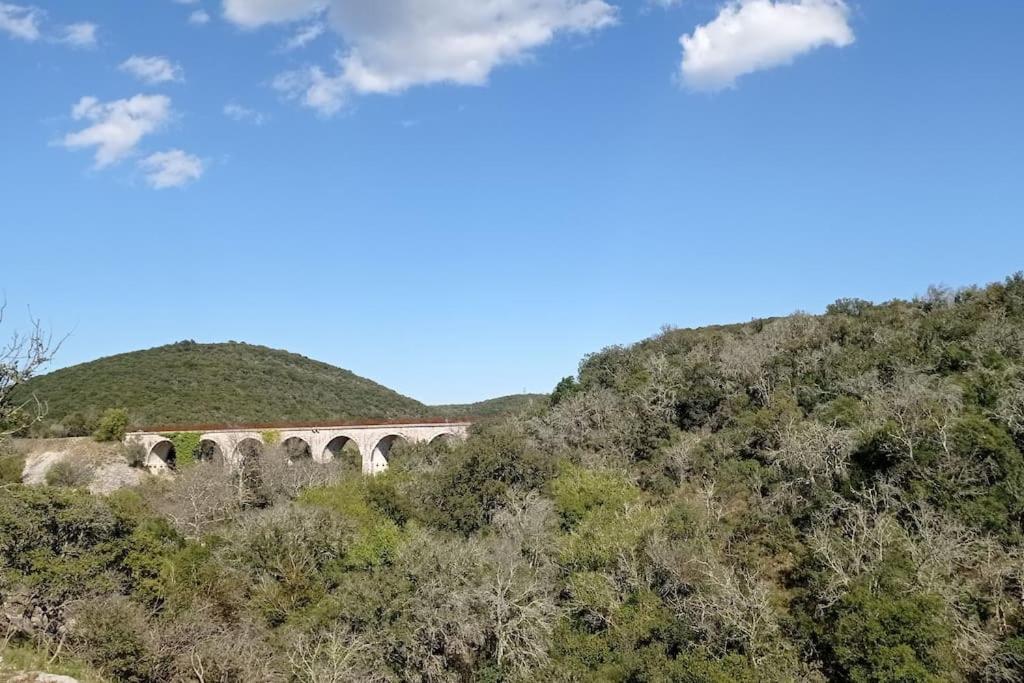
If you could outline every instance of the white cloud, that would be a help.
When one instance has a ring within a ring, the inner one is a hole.
[[[273,87],[290,99],[294,99],[324,116],[330,116],[341,110],[346,103],[349,91],[349,87],[343,76],[332,76],[326,73],[317,65],[305,69],[287,72],[278,75],[272,83]]]
[[[79,131],[67,134],[60,143],[67,148],[72,149],[95,147],[94,168],[101,168],[114,164],[130,154],[143,137],[159,129],[170,119],[172,113],[170,99],[161,95],[137,95],[129,99],[123,99],[104,103],[93,97],[83,97],[72,109],[73,120],[92,122],[89,126]]]
[[[525,59],[535,49],[552,42],[560,33],[586,34],[614,24],[618,15],[614,6],[602,0],[367,0],[225,0],[225,16],[244,27],[308,19],[326,10],[330,25],[342,36],[348,49],[330,72],[315,66],[283,74],[275,82],[278,89],[325,114],[337,112],[351,93],[397,93],[414,86],[438,83],[484,85],[492,72],[500,66]]]
[[[75,47],[87,48],[96,46],[98,28],[96,24],[88,22],[81,22],[68,25],[63,28],[63,34],[59,41]]]
[[[173,149],[165,152],[155,153],[139,161],[138,166],[145,174],[147,183],[154,189],[164,189],[183,186],[200,178],[205,170],[203,160],[179,149]]]
[[[842,0],[743,0],[728,4],[713,21],[695,29],[692,34],[682,36],[680,40],[683,50],[681,78],[689,87],[702,90],[718,90],[732,86],[739,76],[791,63],[797,57],[816,48],[828,45],[844,47],[854,43],[854,34],[848,22],[849,10]]]
[[[283,49],[288,51],[302,48],[323,34],[326,30],[326,26],[321,22],[315,22],[302,27],[290,38],[283,44]]]
[[[236,24],[249,28],[255,28],[266,24],[299,20],[324,9],[328,5],[328,0],[224,0],[224,9],[225,17]],[[367,0],[373,2],[377,0]]]
[[[40,24],[42,13],[38,8],[17,5],[0,2],[0,30],[16,38],[31,42],[37,40],[41,37]]]
[[[266,121],[266,116],[260,112],[232,102],[225,105],[223,109],[224,115],[233,120],[241,122],[249,122],[258,126],[263,125]]]
[[[153,84],[172,81],[180,81],[184,79],[183,72],[180,66],[171,62],[166,57],[146,57],[134,55],[118,66],[120,70],[132,75],[146,83]]]
[[[204,25],[210,21],[210,15],[204,10],[196,10],[191,13],[188,19],[189,23],[196,25]]]

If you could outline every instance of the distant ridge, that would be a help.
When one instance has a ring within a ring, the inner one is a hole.
[[[482,418],[500,416],[523,412],[532,408],[549,405],[549,396],[545,394],[515,394],[468,404],[452,404],[431,406],[430,410],[434,415],[451,418],[468,417]]]

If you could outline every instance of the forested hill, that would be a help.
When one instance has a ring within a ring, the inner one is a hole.
[[[49,422],[92,422],[97,414],[108,408],[127,408],[134,424],[253,423],[304,420],[427,417],[432,411],[422,403],[344,369],[284,351],[242,343],[206,344],[185,341],[161,347],[121,354],[70,367],[35,378],[26,387],[49,405]]]
[[[455,417],[472,416],[476,418],[483,418],[509,415],[547,406],[549,401],[549,394],[515,394],[468,404],[452,404],[431,406],[431,412],[438,417]]]

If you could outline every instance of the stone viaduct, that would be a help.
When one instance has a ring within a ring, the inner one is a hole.
[[[375,474],[386,469],[391,448],[398,442],[431,442],[439,440],[466,438],[471,422],[426,421],[409,422],[299,426],[239,427],[205,428],[174,427],[127,433],[125,439],[126,445],[139,444],[145,449],[145,465],[152,473],[172,470],[176,455],[170,434],[186,432],[199,434],[199,458],[225,462],[227,466],[236,467],[245,453],[261,453],[266,446],[280,444],[291,453],[304,454],[318,462],[328,462],[341,456],[343,450],[358,449],[363,474]],[[267,436],[272,436],[277,443],[266,444]]]

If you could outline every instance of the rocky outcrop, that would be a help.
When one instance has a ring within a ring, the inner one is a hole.
[[[10,683],[79,683],[78,679],[69,676],[39,672],[21,672],[12,674],[6,680]]]
[[[56,465],[67,462],[73,462],[85,473],[87,481],[85,485],[92,494],[107,495],[119,489],[139,484],[146,475],[140,470],[130,467],[118,449],[120,445],[100,444],[87,437],[81,438],[35,440],[22,440],[18,442],[19,448],[26,454],[22,480],[26,485],[42,485],[47,483],[47,473]]]

